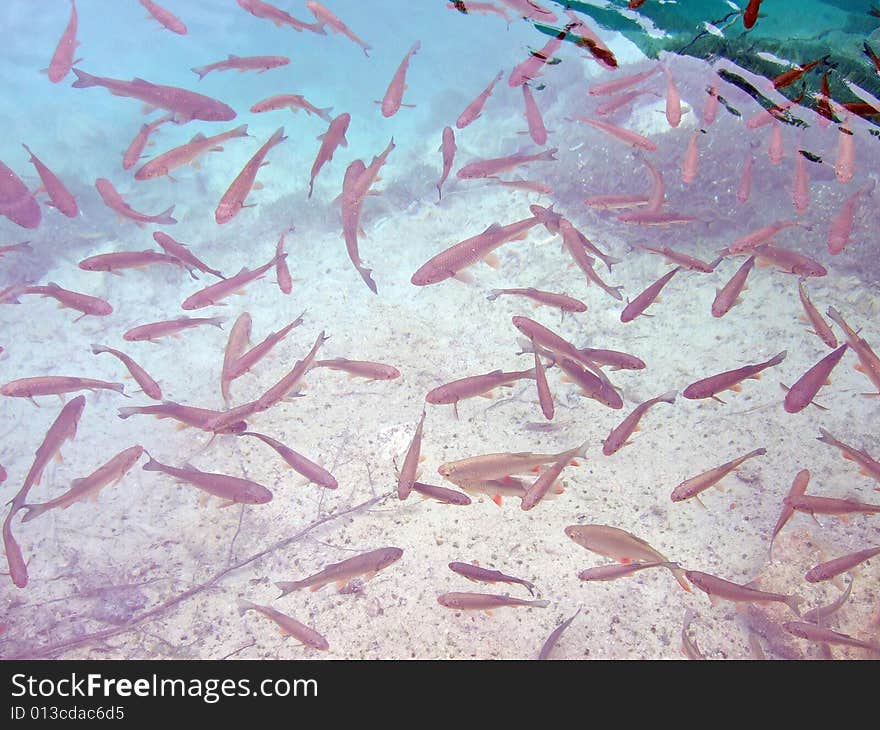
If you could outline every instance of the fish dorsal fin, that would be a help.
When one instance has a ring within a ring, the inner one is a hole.
[[[205,135],[201,132],[199,132],[194,135],[190,141],[190,143],[201,141],[205,140],[206,139]]]
[[[229,53],[231,54],[228,54],[228,60],[235,60],[239,58],[237,55],[233,54]]]

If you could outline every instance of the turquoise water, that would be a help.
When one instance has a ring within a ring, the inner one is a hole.
[[[821,314],[834,306],[869,345],[880,349],[880,266],[876,242],[877,116],[837,111],[828,125],[814,111],[822,73],[828,72],[835,104],[877,94],[876,74],[861,45],[880,46],[869,3],[765,3],[754,29],[746,34],[728,2],[647,3],[633,13],[621,2],[573,4],[613,53],[620,67],[605,70],[582,48],[564,41],[530,84],[549,136],[545,145],[529,139],[521,90],[508,84],[508,74],[568,21],[562,3],[545,3],[560,18],[553,24],[456,11],[440,0],[326,3],[371,48],[369,56],[342,34],[299,32],[247,14],[234,0],[168,0],[162,5],[186,23],[186,36],[166,31],[140,4],[78,0],[76,68],[97,76],[180,87],[222,101],[236,111],[234,120],[160,125],[135,168],[123,170],[122,155],[142,126],[165,113],[101,88],[73,88],[74,72],[55,84],[42,74],[70,17],[70,2],[11,0],[0,7],[6,42],[0,61],[1,160],[34,192],[40,184],[22,141],[55,173],[78,202],[79,215],[65,218],[39,193],[41,221],[28,230],[0,217],[0,246],[30,240],[30,249],[4,253],[0,288],[52,283],[111,302],[113,314],[84,316],[30,293],[0,305],[1,380],[67,375],[124,383],[126,397],[110,391],[89,392],[78,430],[27,497],[28,505],[57,498],[124,448],[138,444],[164,464],[253,480],[273,492],[271,503],[223,508],[193,485],[137,466],[96,495],[24,522],[15,512],[7,521],[28,567],[26,587],[0,575],[0,655],[7,657],[240,658],[532,658],[556,625],[583,608],[554,649],[554,658],[679,658],[684,611],[698,615],[690,630],[708,659],[752,656],[756,639],[770,658],[820,657],[823,650],[782,630],[794,615],[775,604],[753,604],[741,613],[680,589],[668,571],[646,570],[608,584],[580,582],[576,574],[607,559],[568,540],[566,525],[595,523],[626,529],[684,567],[826,605],[840,594],[842,583],[805,583],[803,573],[817,563],[879,543],[877,516],[857,514],[848,522],[796,513],[768,555],[769,538],[793,479],[802,468],[812,472],[808,493],[875,503],[877,482],[816,440],[820,427],[880,460],[877,385],[854,369],[858,354],[849,350],[812,407],[788,414],[779,383],[790,386],[831,350],[802,324],[797,275],[756,266],[740,303],[723,317],[712,317],[712,302],[746,258],[726,255],[711,274],[679,271],[645,317],[622,323],[624,307],[671,269],[642,247],[665,247],[709,262],[740,236],[777,221],[797,221],[779,232],[774,244],[817,261],[827,272],[804,283]],[[115,357],[91,353],[93,342],[121,349],[148,370],[168,401],[217,411],[256,402],[308,352],[322,332],[329,337],[317,356],[392,364],[400,378],[363,381],[323,367],[310,371],[297,396],[247,415],[248,427],[282,442],[331,472],[339,488],[324,489],[288,468],[276,453],[257,440],[138,416],[120,419],[118,409],[154,405]],[[578,346],[630,352],[649,364],[644,370],[605,370],[625,403],[618,411],[586,398],[548,366],[556,413],[545,419],[531,379],[450,406],[425,403],[429,390],[467,375],[532,368],[511,317],[531,317]],[[425,407],[419,480],[451,488],[438,470],[446,462],[497,452],[559,453],[587,444],[545,501],[525,512],[515,497],[474,492],[467,507],[398,496],[398,477]],[[619,301],[585,278],[551,229],[540,225],[496,251],[500,260],[468,267],[469,280],[414,287],[410,277],[432,257],[461,240],[530,217],[530,205],[551,206],[618,264],[594,263],[597,275],[623,292]],[[227,276],[271,262],[283,233],[293,293],[279,292],[275,268],[215,306],[185,312],[180,302],[216,279],[163,263],[113,273],[82,270],[80,260],[111,252],[155,250],[154,231],[170,235]],[[1,398],[5,503],[17,493],[62,403],[51,396]],[[358,158],[367,165],[394,140],[394,146],[360,212],[359,253],[377,281],[377,295],[363,285],[343,242],[340,198],[347,166]],[[437,602],[443,592],[476,591],[531,598],[521,585],[469,583],[446,568],[450,561],[472,562],[533,582],[549,606],[461,612]],[[303,321],[222,399],[219,385],[230,328],[245,311],[253,317],[253,345],[303,315]],[[249,112],[254,103],[282,92],[351,116],[346,145],[319,172],[311,200],[306,191],[327,121],[301,111]],[[278,597],[274,582],[299,580],[352,556],[394,545],[404,557],[366,580]],[[876,558],[862,567],[849,600],[826,625],[869,642],[878,637]],[[590,87],[653,68],[657,58],[668,67],[684,111],[679,127],[667,121],[668,82],[662,71],[641,82],[645,93],[606,117]],[[645,160],[663,175],[668,226],[631,225],[584,201],[595,196],[651,196],[653,179]],[[231,140],[167,177],[139,182],[133,174],[147,160],[204,134],[210,136],[246,124],[251,137]],[[467,161],[554,149],[554,157],[504,174],[548,186],[544,193],[455,176]],[[681,397],[689,382],[768,359],[784,349],[785,361],[717,402]],[[282,125],[288,139],[269,152],[243,208],[228,224],[214,221],[218,202],[253,154]],[[676,484],[760,447],[768,450],[697,502],[669,500]],[[764,108],[797,97],[801,81],[773,92],[767,79],[829,53],[832,59],[804,76],[805,104],[754,130],[745,122]],[[441,134],[502,70],[479,120],[456,132],[457,154],[438,201]],[[277,609],[327,636],[327,654],[278,635],[270,617],[239,612],[241,599]],[[152,344],[122,338],[131,327],[186,316],[223,317],[222,327],[202,326]],[[637,404],[674,390],[679,399],[649,410],[631,444],[606,458],[601,443]],[[177,224],[140,226],[106,207],[94,185],[108,178],[133,210],[155,215],[173,205]],[[290,64],[263,72],[216,71],[201,80],[190,70],[229,56],[286,55]],[[582,299],[587,312],[564,314],[513,295],[487,300],[493,289],[533,287]],[[376,103],[415,42],[400,111],[385,119]],[[641,152],[577,119],[593,116],[642,135],[658,148]],[[826,238],[847,203],[861,189],[845,249],[832,255]],[[725,98],[713,123],[704,116],[707,86]],[[726,17],[722,38],[711,32],[678,56],[707,23]],[[794,201],[798,166],[807,171],[807,201]],[[304,23],[314,18],[299,0],[282,8]],[[750,193],[742,202],[743,164],[753,157]],[[835,658],[863,658],[864,650],[833,647]],[[840,152],[851,131],[853,174]],[[758,100],[732,78],[761,92]]]

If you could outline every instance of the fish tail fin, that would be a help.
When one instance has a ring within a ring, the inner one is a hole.
[[[674,404],[677,396],[677,391],[673,390],[659,397],[660,402],[665,402],[670,404]]]
[[[119,393],[124,396],[129,397],[124,391],[124,383],[112,383],[111,388],[112,390]]]
[[[490,301],[495,301],[502,293],[502,291],[498,289],[494,289],[485,297]]]
[[[171,216],[176,205],[171,205],[170,207],[161,213],[157,217],[156,222],[164,224],[176,224],[177,220]]]
[[[237,601],[238,611],[240,616],[245,614],[247,611],[252,610],[256,608],[256,604],[253,603],[245,599],[239,598]]]
[[[289,593],[296,590],[301,587],[298,582],[286,581],[282,581],[280,582],[276,582],[275,585],[278,589],[282,591],[281,595],[279,598],[283,597]]]
[[[237,137],[252,136],[248,134],[248,124],[243,124],[233,130],[229,135],[233,137]]]
[[[46,504],[41,504],[29,505],[27,504],[22,507],[27,510],[27,512],[22,519],[22,522],[26,522],[35,518],[44,513],[47,509]]]
[[[800,608],[800,604],[804,603],[804,598],[798,595],[792,595],[787,597],[786,603],[797,616],[801,616]]]
[[[787,356],[787,351],[782,351],[775,356],[769,361],[768,365],[774,366],[779,364],[784,361]]]
[[[375,294],[378,294],[377,286],[371,275],[372,269],[367,268],[363,266],[358,267],[358,271],[361,277],[370,290]]]
[[[143,470],[152,471],[161,471],[161,465],[144,449],[144,453],[148,458],[148,462],[143,465]]]
[[[208,323],[212,325],[216,326],[221,329],[223,329],[222,325],[226,317],[218,316],[209,319]]]
[[[623,300],[622,290],[625,288],[621,285],[622,286],[609,287],[608,293],[613,297],[619,301]]]
[[[687,592],[692,593],[691,588],[685,576],[685,571],[675,563],[672,563],[669,568],[682,588]]]
[[[547,600],[537,600],[535,601],[528,601],[528,605],[541,608],[546,608],[551,603]]]
[[[192,67],[191,70],[199,76],[200,82],[209,71],[206,70],[207,67]]]
[[[270,138],[268,142],[269,146],[274,146],[288,139],[288,137],[284,135],[284,127],[282,126],[277,129]]]
[[[73,71],[77,77],[77,79],[72,85],[73,88],[85,88],[100,85],[99,78],[78,69],[72,68]]]
[[[328,107],[326,108],[317,108],[318,116],[325,120],[329,122],[333,120],[330,118],[330,113],[334,107]]]
[[[556,158],[554,154],[558,152],[558,148],[552,148],[547,150],[542,154],[541,159],[547,161],[553,161],[557,160],[557,156]]]
[[[93,354],[98,354],[103,353],[108,351],[108,347],[93,343],[90,347]]]

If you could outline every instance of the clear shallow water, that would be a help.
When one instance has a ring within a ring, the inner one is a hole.
[[[679,129],[669,129],[661,73],[644,86],[651,92],[610,119],[656,141],[650,158],[665,176],[669,208],[698,219],[685,227],[640,228],[585,206],[586,195],[649,192],[651,178],[627,146],[571,120],[594,114],[588,86],[649,67],[632,42],[600,30],[624,68],[604,72],[569,43],[534,89],[558,162],[537,164],[523,174],[555,188],[551,197],[456,179],[454,170],[471,159],[536,149],[523,133],[522,94],[501,81],[481,119],[457,134],[459,152],[439,205],[441,128],[454,120],[500,69],[508,70],[547,40],[527,23],[453,12],[444,3],[336,3],[330,8],[374,48],[367,59],[356,44],[274,25],[248,15],[234,3],[167,3],[188,24],[187,36],[175,36],[147,18],[139,3],[79,2],[79,67],[93,74],[180,86],[221,99],[239,113],[234,122],[163,125],[147,155],[247,122],[254,139],[234,140],[173,180],[135,182],[120,157],[145,119],[139,101],[53,83],[37,72],[46,66],[70,13],[67,2],[3,4],[2,27],[18,29],[1,61],[8,90],[0,104],[6,139],[2,160],[34,187],[38,184],[20,141],[29,145],[68,185],[83,213],[70,221],[48,207],[34,232],[0,220],[2,244],[31,238],[32,253],[5,255],[3,284],[50,281],[112,301],[115,313],[74,322],[76,312],[55,309],[51,299],[2,306],[4,382],[34,375],[79,375],[118,381],[121,364],[88,351],[98,341],[133,355],[161,383],[165,398],[206,408],[222,408],[218,377],[231,321],[245,310],[254,316],[254,341],[306,312],[305,322],[256,371],[234,384],[235,406],[258,397],[308,351],[321,329],[330,335],[325,356],[376,360],[396,365],[402,378],[385,382],[351,381],[326,369],[309,374],[305,396],[255,416],[252,425],[331,469],[341,488],[332,492],[305,485],[259,442],[175,429],[168,421],[117,418],[117,409],[150,401],[127,382],[130,401],[112,393],[91,394],[77,436],[31,497],[42,502],[61,493],[127,445],[139,443],[162,462],[248,477],[273,489],[271,504],[220,510],[201,506],[194,488],[137,468],[94,501],[12,526],[27,560],[31,581],[23,590],[5,581],[4,656],[312,656],[317,653],[281,638],[265,618],[237,613],[237,598],[274,606],[327,634],[333,657],[531,657],[562,618],[586,609],[563,637],[554,657],[677,657],[682,615],[689,606],[701,616],[693,631],[708,656],[746,656],[748,628],[759,633],[770,655],[817,655],[777,627],[786,617],[755,610],[745,619],[685,592],[667,574],[581,585],[577,571],[603,561],[565,537],[563,527],[574,523],[603,523],[627,529],[686,566],[744,583],[760,575],[762,587],[829,603],[838,590],[804,585],[803,573],[815,563],[877,542],[876,516],[820,527],[798,514],[780,537],[772,567],[766,544],[795,472],[808,467],[814,474],[810,492],[875,501],[872,480],[860,477],[831,447],[817,446],[818,425],[877,456],[877,403],[850,352],[819,399],[830,410],[785,414],[777,380],[790,384],[827,352],[816,337],[803,331],[795,277],[758,268],[742,301],[729,315],[715,320],[708,311],[741,260],[727,260],[711,275],[677,275],[651,314],[623,325],[624,304],[588,284],[543,228],[500,250],[501,267],[473,267],[475,285],[451,281],[421,289],[409,284],[413,271],[438,252],[494,223],[510,224],[529,215],[529,203],[555,203],[592,241],[623,261],[599,273],[631,299],[668,270],[638,245],[665,245],[711,260],[721,247],[761,225],[796,216],[804,225],[784,230],[777,243],[818,258],[829,274],[807,282],[812,298],[822,310],[834,305],[875,346],[879,342],[875,196],[865,194],[847,251],[832,258],[825,247],[827,228],[848,197],[876,172],[876,144],[867,123],[851,121],[858,156],[852,182],[836,180],[837,125],[821,130],[810,111],[806,130],[784,127],[781,163],[768,160],[769,127],[747,131],[742,121],[760,110],[742,90],[719,83],[703,61],[667,56],[687,111]],[[565,492],[530,512],[506,498],[500,509],[485,496],[464,508],[394,497],[394,461],[401,464],[429,389],[464,375],[529,367],[532,359],[517,356],[513,315],[532,316],[578,344],[635,352],[648,369],[611,373],[626,408],[611,412],[550,373],[558,403],[552,431],[542,425],[533,383],[461,404],[458,421],[448,406],[428,406],[422,479],[441,484],[440,463],[493,451],[555,452],[588,441],[583,466],[563,472]],[[269,261],[279,235],[293,226],[288,236],[291,296],[280,295],[271,272],[242,295],[207,311],[225,317],[224,331],[207,326],[159,344],[126,344],[121,333],[137,324],[181,316],[180,302],[212,278],[195,281],[170,266],[125,272],[122,277],[82,271],[75,264],[87,255],[155,247],[150,234],[105,208],[94,188],[94,178],[107,176],[136,210],[158,212],[173,203],[178,224],[162,228],[226,274]],[[790,351],[780,370],[760,382],[748,381],[727,405],[681,399],[648,415],[632,445],[606,459],[600,441],[638,403],[696,379]],[[460,613],[436,604],[442,592],[479,590],[445,568],[450,560],[476,562],[536,582],[549,608]],[[384,195],[366,199],[360,254],[375,270],[377,297],[353,271],[340,236],[338,205],[342,176],[351,159],[371,160],[393,136],[396,146],[382,172]],[[2,399],[8,429],[1,452],[11,499],[58,408],[57,398]],[[272,583],[311,575],[325,565],[388,544],[404,548],[404,557],[352,595],[331,587],[278,600]],[[285,110],[261,115],[246,110],[272,93],[300,93],[317,106],[352,113],[347,146],[320,172],[312,201],[305,199],[311,165],[325,121]],[[270,153],[252,203],[225,227],[215,224],[212,212],[232,179],[262,142],[282,123],[289,139]],[[761,446],[769,453],[728,480],[728,490],[706,494],[706,510],[693,503],[673,504],[668,499],[677,482]],[[869,639],[875,633],[876,565],[869,564],[837,619],[838,630]],[[523,300],[484,297],[494,287],[533,286],[583,298],[588,313],[564,317]],[[189,70],[229,55],[285,54],[291,64],[262,74],[211,73],[202,82]],[[374,103],[416,39],[423,45],[410,64],[404,101],[417,105],[384,120]],[[797,217],[791,202],[795,147],[824,160],[810,165],[809,209]],[[706,85],[713,82],[742,118],[720,110],[717,122],[706,127],[702,112]],[[682,155],[698,126],[699,166],[695,184],[681,182]],[[753,185],[748,203],[738,204],[736,194],[746,150],[755,154]],[[805,13],[805,27],[837,8]],[[768,7],[757,29],[779,23]],[[303,4],[286,9],[310,20]]]

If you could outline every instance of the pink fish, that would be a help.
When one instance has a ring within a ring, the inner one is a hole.
[[[543,66],[551,59],[553,54],[559,49],[568,31],[568,26],[557,35],[550,39],[540,51],[532,51],[527,59],[514,68],[508,78],[508,86],[515,87],[524,84],[536,78],[540,75]]]
[[[93,354],[109,353],[116,357],[125,365],[132,377],[138,384],[146,395],[155,400],[162,400],[162,393],[160,387],[152,377],[136,362],[126,354],[118,350],[108,347],[96,344],[91,344],[91,350]]]
[[[537,348],[532,344],[534,355],[534,370],[538,396],[541,409],[543,414],[547,420],[552,420],[554,415],[555,409],[553,398],[547,380],[544,366],[539,356]]]
[[[243,615],[247,612],[253,610],[265,616],[274,622],[279,628],[284,637],[293,636],[305,646],[322,651],[329,650],[329,644],[325,637],[312,628],[285,614],[272,607],[255,604],[239,598],[238,603],[239,614]]]
[[[534,216],[504,226],[494,223],[481,233],[460,242],[433,257],[416,271],[411,278],[411,283],[417,286],[431,285],[461,275],[464,269],[486,258],[503,244],[524,238],[530,229],[540,221]]]
[[[836,348],[838,345],[837,339],[832,330],[812,303],[805,289],[803,279],[799,283],[799,297],[807,318],[813,328],[813,332],[830,348]]]
[[[741,173],[740,180],[737,190],[737,199],[740,204],[746,203],[749,199],[751,190],[753,162],[754,158],[751,152],[747,152]]]
[[[255,345],[247,351],[243,351],[236,355],[228,365],[224,361],[224,375],[230,381],[236,379],[248,372],[259,362],[279,343],[286,337],[291,330],[302,324],[303,318],[302,315],[279,330],[270,334],[261,342]],[[238,346],[234,344],[236,331],[240,327],[238,319],[230,333],[230,343],[233,347],[232,352],[228,346],[227,351],[235,355],[235,350]],[[250,331],[250,316],[247,314],[247,335]]]
[[[656,151],[657,147],[655,143],[643,136],[629,130],[598,120],[586,117],[579,117],[576,121],[587,123],[596,128],[612,136],[629,145],[651,151]]]
[[[546,145],[547,137],[547,132],[539,109],[535,101],[528,84],[521,85],[525,106],[525,115],[527,122],[530,136],[535,143],[540,146]]]
[[[276,253],[275,257],[276,263],[276,278],[280,291],[284,294],[290,294],[292,290],[292,281],[289,269],[286,262],[287,255],[284,250],[284,234],[282,234],[276,246]]]
[[[685,184],[689,184],[695,181],[697,173],[699,152],[697,143],[699,131],[693,134],[689,142],[684,155],[682,163],[682,180]]]
[[[454,2],[448,2],[446,5],[447,8],[456,10],[465,15],[477,13],[496,15],[503,18],[507,22],[509,27],[510,22],[510,18],[505,10],[489,2],[480,2],[469,0],[457,0]]]
[[[53,458],[59,458],[63,446],[66,441],[71,440],[76,436],[79,421],[82,415],[86,402],[84,395],[78,395],[65,404],[47,431],[45,437],[36,451],[34,460],[19,491],[12,500],[12,509],[10,514],[14,514],[25,505],[29,491],[35,485],[40,483],[45,469]]]
[[[71,0],[71,13],[69,21],[57,45],[49,66],[46,71],[51,82],[57,83],[63,80],[70,71],[72,66],[81,59],[74,60],[74,54],[79,43],[76,39],[78,20],[74,0]]]
[[[626,323],[631,321],[643,313],[657,298],[662,290],[677,272],[681,270],[682,266],[677,266],[652,284],[642,292],[625,307],[620,316],[621,322]]]
[[[144,124],[129,146],[123,154],[123,169],[127,170],[133,167],[141,157],[151,134],[162,124],[172,120],[171,115],[166,115],[148,124]]]
[[[825,267],[813,259],[797,252],[781,248],[769,244],[765,244],[755,249],[755,255],[759,262],[776,266],[781,271],[803,277],[821,277],[827,274]]]
[[[772,533],[769,548],[769,558],[772,563],[772,549],[776,538],[787,522],[793,515],[795,510],[789,505],[789,500],[800,497],[804,495],[809,483],[811,475],[808,469],[802,469],[796,475],[793,481],[786,498],[783,502],[783,507]]]
[[[13,170],[0,161],[0,214],[8,218],[13,222],[24,228],[35,228],[39,225],[41,218],[41,213],[39,205],[29,189]]]
[[[314,182],[320,170],[327,162],[332,160],[335,151],[340,145],[346,148],[348,144],[345,136],[351,119],[350,113],[343,113],[334,118],[331,122],[326,132],[317,137],[322,142],[315,160],[311,169],[308,198],[310,199],[312,195]]]
[[[312,104],[301,95],[287,94],[282,94],[267,98],[253,105],[250,110],[253,113],[262,113],[286,108],[291,110],[293,113],[297,113],[299,109],[303,109],[308,115],[315,115],[330,123],[331,119],[329,113],[333,107],[319,108]]]
[[[838,151],[834,169],[837,179],[842,183],[848,183],[852,178],[854,174],[855,164],[855,155],[854,140],[852,132],[844,126],[839,126],[839,132]]]
[[[786,394],[784,405],[785,411],[789,413],[797,413],[808,406],[828,379],[832,370],[844,355],[849,345],[845,343],[827,355],[812,367],[793,384]]]
[[[642,82],[661,69],[661,64],[655,64],[645,71],[591,86],[588,92],[591,95],[611,95]]]
[[[137,77],[131,81],[125,81],[91,75],[78,69],[72,68],[78,79],[72,84],[73,88],[85,88],[101,86],[107,89],[113,95],[138,99],[151,106],[164,109],[171,112],[174,123],[183,124],[195,119],[210,121],[228,121],[236,117],[235,111],[227,105],[215,99],[177,87],[153,84]]]
[[[52,509],[66,509],[75,503],[87,499],[95,500],[102,489],[112,483],[116,483],[121,480],[140,458],[143,452],[143,446],[135,445],[120,452],[88,476],[73,480],[70,489],[63,494],[49,501],[38,504],[28,504],[23,507],[28,510],[21,522],[27,522]]]
[[[220,383],[222,396],[228,409],[231,398],[229,387],[233,379],[230,371],[238,359],[249,345],[252,328],[252,316],[247,312],[243,312],[236,319],[231,328],[224,353]]]
[[[123,339],[127,341],[154,341],[160,338],[175,335],[185,329],[209,324],[222,329],[223,317],[199,318],[182,317],[173,320],[151,323],[131,328],[123,334]]]
[[[439,149],[442,153],[443,166],[441,178],[437,185],[438,193],[438,200],[442,200],[442,186],[448,177],[454,161],[454,157],[457,150],[454,132],[451,127],[446,126],[443,130],[442,135],[442,142]]]
[[[546,23],[553,23],[557,22],[557,16],[550,10],[542,6],[535,0],[499,0],[506,5],[523,18],[531,20],[537,20]],[[466,4],[471,6],[471,3]]]
[[[280,255],[276,255],[265,264],[252,271],[244,267],[234,276],[215,282],[186,298],[180,306],[185,310],[193,310],[217,304],[227,297],[235,293],[241,293],[247,284],[263,277],[267,271],[275,266]],[[280,254],[281,259],[287,254]]]
[[[159,419],[170,418],[179,422],[185,427],[190,426],[217,433],[229,434],[244,432],[247,428],[247,424],[243,421],[229,423],[224,421],[223,428],[211,429],[212,422],[218,422],[219,418],[227,416],[231,411],[218,411],[182,405],[169,401],[164,401],[159,405],[119,408],[117,416],[121,419],[126,419],[134,415],[152,415]]]
[[[685,388],[681,395],[688,399],[696,399],[711,398],[723,404],[724,402],[716,395],[726,390],[731,390],[739,393],[742,389],[741,382],[747,379],[760,379],[760,373],[768,368],[777,366],[787,358],[787,351],[782,351],[765,362],[745,366],[706,377],[692,383]]]
[[[187,29],[184,23],[169,11],[156,3],[152,0],[140,0],[141,5],[148,11],[150,15],[164,27],[175,34],[182,35],[187,35]]]
[[[865,339],[858,336],[858,332],[852,329],[843,318],[840,312],[833,307],[828,307],[827,315],[844,330],[848,344],[858,356],[859,362],[855,369],[868,377],[877,390],[877,394],[880,394],[880,357],[873,350]]]
[[[98,316],[107,316],[113,312],[113,307],[105,300],[78,292],[67,290],[52,282],[46,286],[28,286],[20,293],[25,294],[39,294],[45,297],[54,298],[61,306],[75,309],[83,313],[76,321],[87,315]]]
[[[360,258],[358,246],[358,233],[360,229],[360,214],[364,198],[370,193],[370,189],[386,159],[395,146],[392,138],[387,148],[371,162],[370,167],[366,167],[362,160],[356,160],[349,165],[344,176],[342,198],[342,232],[349,257],[364,282],[373,293],[377,293],[377,287],[371,275],[372,270],[365,266]]]
[[[596,115],[603,116],[609,115],[625,106],[630,104],[637,98],[651,92],[643,89],[638,89],[632,91],[612,96],[609,100],[597,106],[594,111]]]
[[[681,122],[682,112],[680,95],[669,68],[664,64],[662,67],[667,80],[667,84],[665,108],[665,114],[670,127],[677,128]]]
[[[427,393],[425,398],[426,402],[433,404],[453,404],[456,418],[458,417],[457,403],[462,400],[478,396],[490,397],[491,392],[496,388],[508,386],[522,379],[533,379],[535,375],[534,369],[512,372],[504,372],[499,369],[488,373],[464,377],[436,387]]]
[[[94,391],[100,389],[112,390],[125,396],[124,385],[120,383],[111,383],[104,381],[72,376],[38,376],[14,380],[0,387],[0,394],[11,397],[25,397],[31,399],[37,396],[50,395],[56,395],[83,390]]]
[[[266,391],[257,401],[259,411],[266,410],[284,399],[296,389],[303,377],[311,368],[319,350],[329,337],[322,330],[317,337],[311,349],[303,359],[297,361],[292,369]]]
[[[799,151],[795,156],[792,192],[792,202],[798,214],[803,214],[808,208],[810,199],[809,192],[809,176],[807,166],[806,159]]]
[[[719,101],[717,91],[714,85],[706,88],[707,95],[703,109],[703,119],[706,126],[712,125],[716,119],[719,106]]]
[[[770,139],[768,149],[768,157],[773,165],[777,165],[782,161],[784,154],[782,134],[782,128],[780,122],[774,121],[771,131]]]
[[[55,174],[38,159],[26,144],[21,144],[30,156],[30,160],[36,169],[42,183],[42,188],[48,195],[50,199],[49,203],[67,217],[73,218],[78,215],[78,206],[73,196]]]
[[[487,296],[488,300],[493,301],[501,295],[516,295],[528,297],[538,305],[543,305],[558,308],[564,312],[585,312],[588,306],[581,301],[567,295],[544,291],[530,287],[524,288],[493,289]]]
[[[642,245],[641,248],[651,253],[663,256],[667,263],[674,263],[685,269],[705,273],[712,273],[717,265],[723,259],[719,258],[711,263],[707,263],[701,260],[674,250],[666,246],[659,248]]]
[[[228,475],[200,471],[194,467],[190,466],[179,468],[163,464],[155,460],[150,454],[146,452],[149,460],[142,468],[148,471],[159,471],[175,478],[180,481],[188,483],[207,493],[220,498],[232,504],[265,504],[272,500],[273,493],[265,487],[253,481]]]
[[[247,125],[241,125],[236,128],[207,138],[203,133],[197,133],[189,142],[174,148],[158,156],[144,164],[135,174],[135,179],[144,180],[167,175],[179,167],[189,164],[195,167],[199,166],[197,158],[204,153],[210,151],[218,152],[224,149],[220,144],[230,139],[250,136],[247,130]]]
[[[291,60],[285,56],[256,56],[240,57],[230,53],[226,59],[200,67],[194,67],[190,69],[198,75],[200,81],[209,73],[213,71],[219,71],[236,70],[240,72],[255,71],[262,73],[268,70],[288,65]]]
[[[872,191],[875,184],[873,178],[870,183],[857,191],[844,201],[839,211],[832,221],[827,236],[827,247],[830,254],[838,256],[846,247],[852,233],[855,215],[862,196]]]
[[[314,0],[307,0],[306,6],[314,16],[318,24],[322,29],[325,24],[335,33],[341,33],[362,48],[365,56],[369,57],[368,51],[372,48],[351,31],[338,17],[325,7]]]
[[[400,371],[393,366],[381,363],[341,358],[314,361],[313,368],[324,368],[348,373],[349,378],[361,377],[370,380],[390,380],[400,377]]]
[[[711,312],[714,317],[722,317],[734,306],[741,301],[740,296],[741,292],[747,288],[746,281],[755,263],[755,256],[750,256],[738,269],[737,271],[725,285],[722,289],[716,291],[716,295],[711,308]]]
[[[215,211],[215,221],[219,224],[226,224],[245,207],[253,207],[257,204],[245,204],[245,200],[253,187],[257,173],[261,167],[269,163],[264,159],[270,150],[287,139],[284,135],[284,128],[280,127],[259,149],[246,164],[230,185],[222,197]]]
[[[773,239],[778,233],[786,228],[799,225],[796,220],[781,220],[755,230],[736,240],[728,246],[724,253],[727,254],[739,253],[744,251],[753,249]]]
[[[483,108],[486,102],[491,95],[497,82],[503,77],[503,71],[499,71],[495,78],[489,84],[467,107],[459,116],[456,122],[456,128],[460,129],[464,128],[480,117]]]
[[[108,179],[104,178],[97,178],[95,185],[105,205],[121,216],[132,220],[141,228],[147,223],[152,223],[168,225],[177,223],[176,219],[171,216],[176,205],[172,205],[160,214],[150,215],[136,211],[126,202]]]
[[[79,268],[88,271],[107,271],[115,274],[118,270],[126,268],[142,268],[152,264],[163,263],[182,267],[183,262],[173,256],[148,249],[143,251],[128,251],[100,254],[81,260],[78,265]]]
[[[171,236],[160,231],[153,232],[153,238],[162,249],[169,255],[177,259],[190,271],[191,275],[196,270],[211,274],[221,279],[225,278],[221,272],[208,266],[193,254],[189,250],[187,246],[175,240]]]
[[[4,520],[2,529],[3,539],[6,557],[9,568],[9,574],[17,588],[23,588],[27,586],[29,578],[26,564],[20,547],[15,539],[11,529],[11,522],[15,512],[11,511]]]
[[[240,436],[252,436],[258,438],[277,452],[288,465],[311,482],[328,489],[335,489],[339,486],[337,480],[324,468],[280,442],[268,436],[255,432],[244,431]]]
[[[616,427],[612,430],[603,442],[603,454],[608,457],[630,443],[629,438],[635,431],[639,430],[639,424],[642,417],[650,408],[659,403],[674,404],[676,397],[676,391],[670,391],[669,393],[653,398],[640,404]]]
[[[664,211],[640,210],[623,213],[617,216],[617,221],[639,225],[660,226],[664,226],[687,224],[695,221],[696,217],[674,211]]]
[[[241,8],[258,18],[266,19],[272,22],[276,27],[289,26],[298,32],[306,30],[322,35],[327,35],[320,24],[309,24],[297,19],[275,6],[261,0],[236,0]]]
[[[397,493],[400,500],[406,500],[411,492],[414,483],[416,479],[418,466],[420,459],[420,452],[423,434],[423,428],[426,415],[424,408],[423,411],[406,454],[398,476]]]
[[[581,445],[563,453],[556,461],[546,468],[528,488],[521,501],[521,510],[526,511],[533,509],[547,494],[556,482],[564,468],[571,463],[576,456],[585,457],[589,441]]]
[[[403,94],[407,87],[405,81],[408,68],[411,58],[419,51],[421,46],[420,41],[416,41],[407,53],[399,66],[392,79],[381,102],[381,109],[383,116],[387,118],[395,115],[402,105]]]
[[[505,172],[521,165],[537,161],[557,161],[555,155],[558,149],[552,148],[541,152],[533,154],[518,153],[507,157],[477,160],[468,163],[457,171],[456,176],[460,179],[469,179],[489,177],[493,177],[500,173]]]

